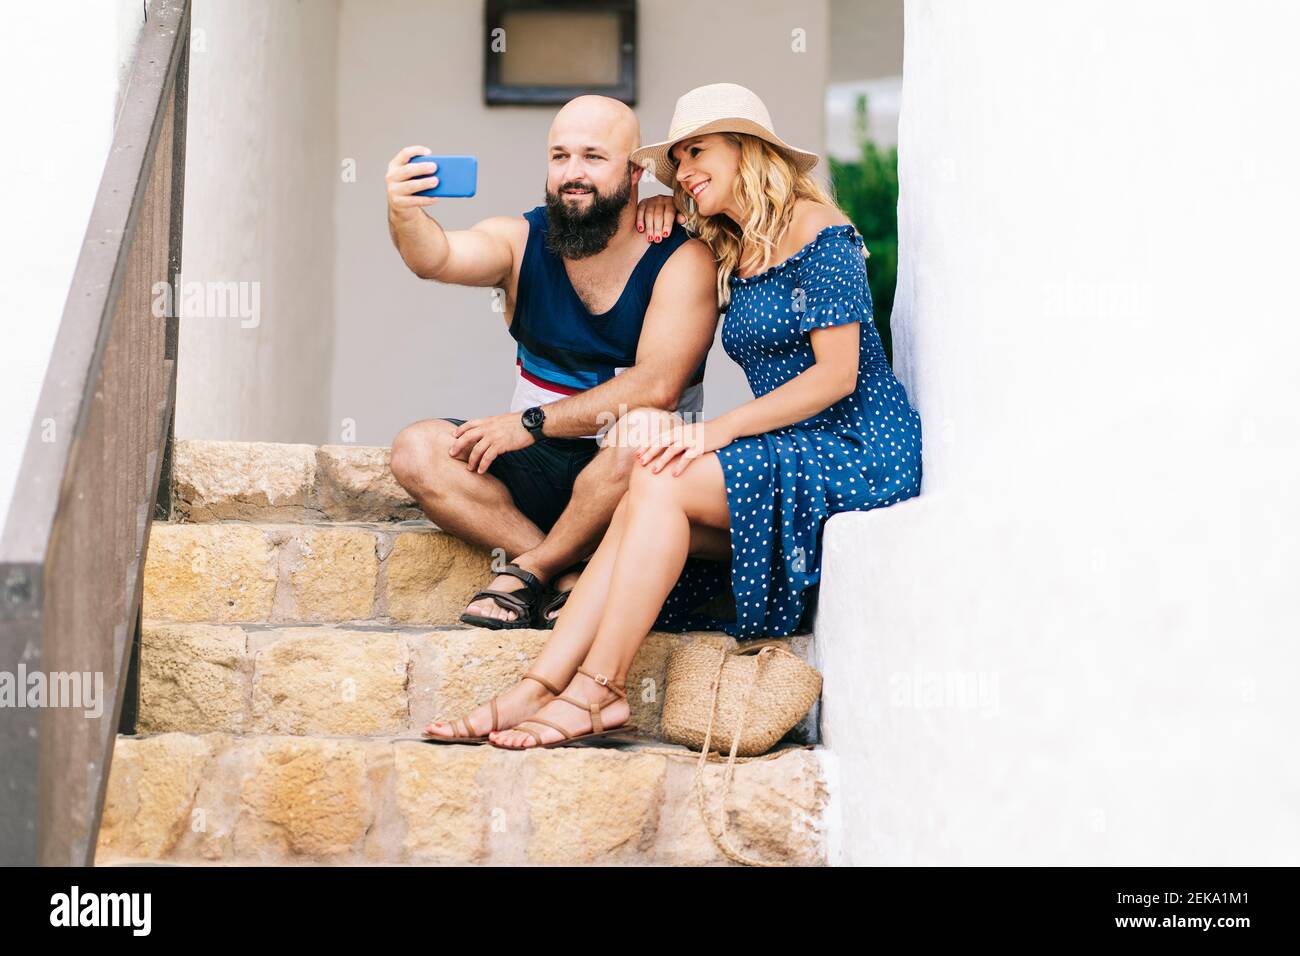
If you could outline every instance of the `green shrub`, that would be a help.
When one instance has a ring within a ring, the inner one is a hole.
[[[890,323],[897,278],[897,214],[898,194],[897,147],[882,150],[865,135],[866,97],[860,95],[857,106],[859,142],[861,146],[861,159],[855,162],[843,162],[830,158],[831,179],[837,201],[849,216],[863,237],[870,256],[867,262],[868,278],[874,306],[874,320],[889,361],[893,362]]]

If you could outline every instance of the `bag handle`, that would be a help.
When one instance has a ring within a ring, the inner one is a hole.
[[[726,831],[726,803],[732,784],[737,751],[749,705],[760,674],[769,660],[782,649],[779,643],[769,642],[754,645],[735,652],[739,656],[757,653],[758,657],[736,726],[725,772],[719,809],[719,826],[717,834],[711,825],[703,790],[703,770],[707,760],[720,692],[722,674],[729,652],[727,648],[721,648],[718,667],[714,679],[709,719],[694,782],[698,802],[705,827],[715,845],[732,861],[751,866],[774,867],[796,865],[788,861],[763,861],[746,856],[732,846]]]
[[[756,641],[742,648],[738,648],[731,652],[734,656],[745,656],[761,652],[765,648],[788,652],[783,642],[777,641]]]

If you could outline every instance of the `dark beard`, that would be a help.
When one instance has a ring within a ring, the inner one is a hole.
[[[582,259],[600,252],[605,248],[618,229],[620,217],[630,198],[632,185],[630,172],[616,192],[604,196],[596,190],[588,208],[582,212],[572,212],[561,195],[546,191],[546,205],[548,220],[546,243],[550,252],[565,259]],[[564,183],[560,188],[581,187],[580,183]]]

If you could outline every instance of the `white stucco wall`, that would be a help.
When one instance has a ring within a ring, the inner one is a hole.
[[[1300,617],[1293,590],[1300,559],[1300,377],[1295,370],[1300,334],[1293,283],[1300,144],[1292,118],[1300,89],[1300,63],[1293,53],[1300,11],[1280,3],[997,2],[977,5],[908,0],[901,147],[900,287],[894,313],[896,365],[925,423],[922,497],[882,510],[829,521],[816,641],[826,679],[822,727],[839,769],[845,863],[1293,864],[1300,862],[1300,762],[1295,745]]]
[[[183,259],[183,283],[202,283],[206,310],[207,292],[237,282],[238,306],[221,308],[222,298],[213,297],[216,315],[183,315],[179,350],[176,434],[186,438],[326,442],[333,328],[333,191],[339,175],[334,118],[338,5],[332,0],[292,3],[261,0],[193,0]]]
[[[15,4],[7,8],[0,37],[0,101],[4,123],[3,175],[0,179],[0,206],[8,223],[0,233],[0,314],[4,315],[5,339],[0,358],[0,523],[7,513],[24,448],[37,412],[37,401],[112,136],[118,99],[143,21],[141,4],[133,1],[71,0],[60,4]]]

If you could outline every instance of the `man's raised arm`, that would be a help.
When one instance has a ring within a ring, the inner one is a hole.
[[[526,227],[526,222],[520,217],[494,217],[483,220],[466,230],[448,232],[420,209],[438,202],[437,198],[414,195],[437,184],[435,168],[433,179],[423,179],[436,164],[407,162],[412,156],[430,154],[428,147],[408,146],[399,152],[389,164],[386,175],[390,235],[403,260],[413,273],[421,278],[468,286],[505,287],[511,277],[514,257],[513,237]]]
[[[636,365],[588,390],[544,406],[545,415],[544,434],[555,437],[587,436],[611,424],[618,415],[640,405],[674,410],[681,395],[712,344],[718,318],[715,284],[717,271],[712,255],[703,243],[692,238],[677,249],[660,270],[639,336]]]

